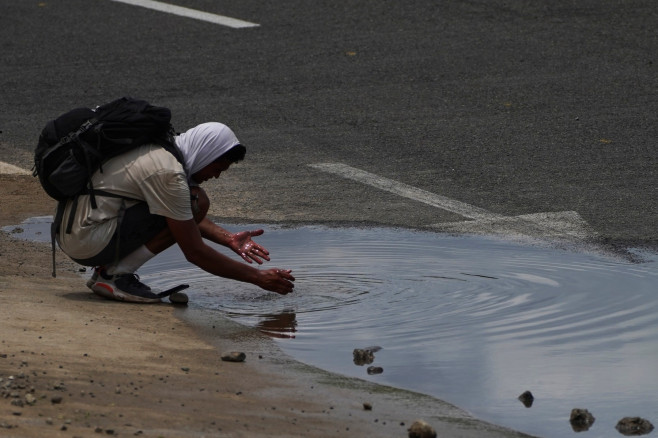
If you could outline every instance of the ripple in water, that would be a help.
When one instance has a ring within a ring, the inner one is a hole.
[[[655,261],[634,264],[608,257],[517,244],[479,237],[458,237],[390,229],[335,229],[311,227],[296,229],[270,229],[258,240],[272,252],[272,266],[292,269],[297,279],[294,295],[284,296],[266,293],[253,286],[214,278],[191,267],[179,268],[182,256],[174,251],[148,266],[154,274],[143,276],[154,285],[163,280],[156,272],[168,271],[167,286],[178,277],[192,284],[191,293],[193,303],[218,311],[278,338],[283,350],[302,361],[334,372],[427,393],[451,402],[484,419],[533,434],[557,438],[575,434],[568,421],[571,408],[587,408],[597,419],[587,436],[604,437],[620,436],[613,426],[624,416],[658,417],[658,385],[655,362],[658,355],[658,298],[656,294],[657,267]],[[380,345],[373,365],[382,366],[385,373],[371,376],[352,362],[352,349]],[[536,398],[533,408],[527,409],[516,398],[525,390],[531,390]]]
[[[271,267],[292,268],[297,280],[294,294],[285,296],[267,293],[254,286],[210,276],[185,262],[179,251],[172,249],[150,261],[139,273],[150,286],[168,287],[183,281],[191,285],[189,292],[193,305],[213,309],[275,337],[284,351],[302,361],[330,371],[430,394],[453,403],[483,419],[546,438],[576,436],[568,421],[571,408],[587,408],[597,419],[585,437],[619,437],[614,424],[624,416],[640,416],[658,422],[658,382],[655,363],[658,356],[658,262],[630,263],[610,257],[529,246],[479,237],[458,237],[390,229],[333,229],[318,227],[282,229],[264,228],[269,231],[257,239],[272,252]],[[364,366],[353,364],[352,349],[381,345],[372,365],[384,367],[384,374],[368,375]],[[532,408],[525,408],[516,397],[527,389],[536,396]]]

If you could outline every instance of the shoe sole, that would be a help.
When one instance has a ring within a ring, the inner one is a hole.
[[[95,294],[107,299],[115,299],[112,288],[105,284],[98,284],[95,282],[90,285],[88,281],[88,286],[94,294]]]
[[[160,303],[162,299],[158,298],[153,298],[141,297],[125,293],[117,289],[114,289],[111,285],[97,281],[93,284],[92,289],[93,292],[103,297],[120,301],[130,302],[137,303]]]

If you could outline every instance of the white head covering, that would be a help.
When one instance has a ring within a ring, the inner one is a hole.
[[[214,122],[209,122],[198,125],[181,134],[175,138],[176,143],[182,153],[189,179],[192,175],[217,159],[226,152],[240,143],[232,130],[222,123]]]

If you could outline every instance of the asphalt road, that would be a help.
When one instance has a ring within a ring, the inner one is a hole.
[[[172,108],[175,126],[181,131],[211,119],[229,124],[248,149],[248,159],[209,185],[215,202],[212,213],[227,220],[292,223],[309,222],[388,225],[454,231],[462,224],[473,232],[513,232],[519,220],[536,225],[537,213],[557,220],[548,228],[539,225],[530,233],[541,237],[544,229],[584,229],[584,237],[615,245],[658,247],[658,68],[658,3],[654,0],[603,0],[337,1],[175,0],[178,5],[258,23],[259,27],[236,29],[106,0],[0,1],[0,81],[0,160],[27,168],[41,128],[50,119],[75,106],[94,106],[127,94]],[[446,198],[487,213],[482,221],[421,199],[417,193]],[[373,177],[360,181],[310,166],[317,163],[342,163]]]

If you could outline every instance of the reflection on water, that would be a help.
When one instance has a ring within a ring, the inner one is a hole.
[[[260,331],[275,338],[295,338],[296,327],[297,325],[296,315],[294,311],[290,310],[275,314],[269,314],[259,315],[259,319],[256,326]],[[232,315],[236,317],[240,315]]]
[[[291,268],[297,280],[294,294],[283,296],[267,293],[251,285],[215,278],[189,265],[175,248],[153,259],[139,272],[149,285],[164,288],[182,282],[189,283],[191,304],[213,309],[274,337],[284,351],[304,362],[339,373],[430,394],[458,405],[480,418],[547,438],[576,436],[568,420],[573,408],[587,409],[597,420],[582,437],[620,437],[614,426],[624,416],[640,416],[658,423],[658,299],[657,292],[658,268],[656,260],[636,264],[604,256],[530,246],[479,237],[461,237],[388,229],[332,229],[317,227],[278,229],[265,226],[266,233],[258,240],[272,252],[272,267]],[[354,362],[353,349],[365,349],[378,345],[371,362]],[[535,397],[529,409],[517,397],[528,389]],[[367,367],[379,368],[373,374]]]

